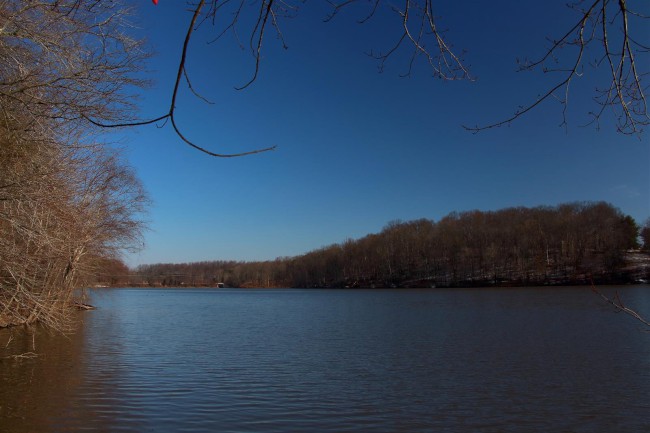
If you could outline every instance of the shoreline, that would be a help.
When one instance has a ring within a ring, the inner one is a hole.
[[[156,285],[121,285],[94,287],[86,289],[95,291],[121,289],[149,289],[153,290],[162,289],[175,289],[182,290],[186,289],[190,290],[194,289],[245,290],[350,290],[411,290],[466,289],[515,289],[538,288],[581,288],[614,286],[619,287],[636,287],[645,285],[650,286],[650,282],[644,281],[621,283],[613,282],[597,283],[591,284],[591,282],[570,284],[534,284],[516,285],[512,284],[490,285],[462,285],[446,286],[442,285],[430,286],[399,286],[395,287],[385,286],[358,286],[352,287],[330,286],[308,287],[298,287],[276,286],[269,287],[257,286],[235,287],[228,286],[224,287],[220,287],[213,285],[170,285],[166,286]]]

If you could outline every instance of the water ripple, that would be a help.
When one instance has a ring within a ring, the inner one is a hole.
[[[105,431],[110,432],[422,432],[509,432],[568,431],[577,432],[650,431],[648,398],[650,394],[650,347],[645,334],[607,309],[602,309],[589,293],[570,289],[549,294],[534,288],[520,291],[302,291],[116,290],[103,292],[94,302],[101,308],[85,316],[85,325],[75,340],[62,344],[43,362],[13,371],[2,364],[3,393],[0,397],[0,431],[17,432]],[[637,296],[647,305],[648,291],[627,292],[627,300]],[[28,376],[33,383],[49,384],[40,391],[27,383]]]

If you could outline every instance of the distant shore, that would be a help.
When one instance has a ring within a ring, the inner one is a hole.
[[[508,208],[495,211],[481,211],[453,212],[438,221],[425,219],[389,222],[380,232],[322,247],[301,255],[254,262],[223,260],[182,263],[157,263],[138,266],[122,278],[114,278],[109,285],[162,286],[217,286],[221,284],[228,287],[387,288],[541,286],[601,284],[629,284],[650,280],[650,231],[640,229],[635,221],[610,204],[603,202],[575,202],[550,207],[522,208]]]

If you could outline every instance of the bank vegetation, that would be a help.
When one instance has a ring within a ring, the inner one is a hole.
[[[88,285],[105,262],[116,259],[122,250],[138,244],[143,222],[141,216],[147,201],[143,188],[132,170],[121,157],[119,151],[102,141],[95,127],[86,118],[120,121],[134,110],[126,90],[144,83],[133,78],[145,56],[138,41],[130,38],[122,31],[127,11],[119,8],[115,2],[83,1],[65,1],[45,2],[0,0],[0,327],[40,322],[57,329],[64,329],[78,290]]]

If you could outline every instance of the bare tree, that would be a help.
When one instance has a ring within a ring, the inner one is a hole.
[[[114,257],[120,250],[138,243],[143,224],[141,214],[146,201],[141,185],[131,170],[117,154],[94,139],[97,128],[85,120],[89,116],[106,121],[119,121],[132,118],[134,106],[131,93],[125,89],[145,83],[133,77],[147,56],[141,49],[142,44],[123,33],[127,11],[110,2],[89,1],[25,2],[0,0],[0,326],[41,322],[56,329],[65,330],[74,292],[84,284],[97,258]]]
[[[128,89],[146,84],[142,79],[136,77],[148,55],[143,49],[143,43],[130,37],[126,32],[128,9],[116,7],[115,2],[101,2],[96,0],[47,2],[0,0],[0,54],[3,60],[0,64],[0,97],[2,101],[0,119],[15,130],[29,131],[35,127],[47,128],[50,135],[61,137],[77,128],[88,129],[87,117],[107,122],[125,121],[132,118],[135,109],[134,96]],[[21,112],[20,123],[15,113]]]
[[[65,329],[74,291],[87,285],[98,261],[117,257],[120,251],[141,245],[140,235],[144,222],[141,217],[147,201],[140,183],[118,155],[100,145],[63,147],[45,146],[40,142],[35,150],[22,143],[3,143],[0,162],[2,169],[2,183],[11,178],[14,184],[4,188],[0,208],[0,325],[40,322],[61,330]]]

